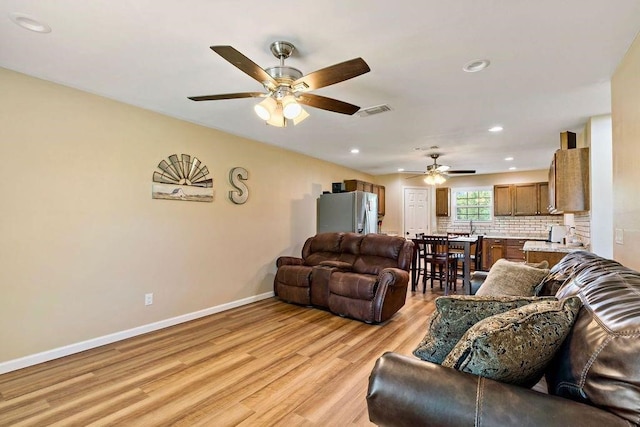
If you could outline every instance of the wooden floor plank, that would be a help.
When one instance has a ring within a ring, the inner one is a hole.
[[[410,354],[425,333],[428,316],[434,309],[433,300],[442,292],[409,293],[406,305],[390,320],[380,325],[373,325],[333,315],[327,311],[285,303],[272,298],[28,368],[0,376],[0,426],[90,425],[95,426],[120,425],[145,426],[253,426],[257,425],[312,426],[370,426],[365,400],[368,378],[376,359],[387,350]]]

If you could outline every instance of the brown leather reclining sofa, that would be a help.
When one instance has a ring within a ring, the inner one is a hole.
[[[555,297],[562,298],[578,295],[583,303],[571,331],[545,372],[548,394],[517,386],[498,382],[399,354],[387,353],[378,360],[370,377],[369,392],[367,397],[370,421],[382,426],[536,426],[627,426],[640,424],[640,273],[625,267],[618,263],[584,251],[567,254],[550,272],[544,282],[545,287],[555,281],[560,286]]]
[[[404,305],[408,286],[410,266],[413,254],[413,243],[403,238],[378,234],[337,233],[339,232],[319,234],[306,240],[302,250],[302,258],[284,256],[277,259],[277,271],[274,281],[274,293],[281,299],[288,302],[327,309],[335,314],[360,320],[369,323],[378,323],[386,321]]]

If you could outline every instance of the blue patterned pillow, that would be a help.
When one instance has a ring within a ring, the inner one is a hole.
[[[544,301],[534,302],[525,306],[486,318],[470,328],[443,361],[441,365],[507,383],[531,387],[541,379],[546,367],[568,334],[582,305],[580,297],[573,297],[560,301]]]
[[[455,296],[438,297],[435,301],[435,311],[430,317],[428,322],[427,333],[413,353],[417,358],[434,363],[441,364],[467,330],[479,321],[490,316],[521,307],[532,302],[548,299],[556,300],[552,297],[541,298],[536,297],[455,295]]]

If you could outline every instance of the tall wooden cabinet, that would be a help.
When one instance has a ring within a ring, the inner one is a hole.
[[[450,188],[446,187],[440,187],[435,189],[436,197],[436,217],[446,217],[450,216]]]
[[[561,150],[557,150],[554,155],[549,171],[549,201],[552,211],[563,212],[577,212],[588,211],[590,207],[589,166],[589,147],[579,148]]]

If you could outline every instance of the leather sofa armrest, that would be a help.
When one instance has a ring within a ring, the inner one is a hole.
[[[345,262],[341,261],[337,261],[327,260],[328,261],[324,261],[320,262],[320,266],[336,268],[342,271],[352,271],[353,267],[352,264]]]
[[[279,269],[282,265],[304,265],[304,260],[301,258],[289,256],[280,256],[276,261],[276,265]]]
[[[471,290],[471,294],[474,295],[479,288],[484,282],[486,279],[489,272],[487,271],[476,271],[471,274],[470,280]]]
[[[430,425],[463,426],[516,426],[520,427],[561,425],[608,426],[629,425],[627,421],[613,414],[598,408],[555,396],[548,395],[524,388],[491,380],[394,353],[385,353],[376,363],[370,376],[367,400],[370,421],[380,426],[407,426]]]
[[[379,284],[384,284],[388,286],[406,286],[409,281],[409,274],[407,271],[397,268],[383,268],[378,275]]]

